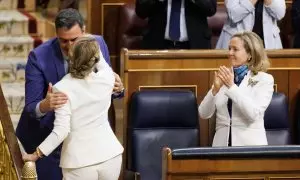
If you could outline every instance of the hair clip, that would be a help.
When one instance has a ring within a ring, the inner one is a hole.
[[[256,80],[251,79],[253,78],[249,78],[248,83],[248,87],[250,85],[252,87],[258,83],[258,81]]]

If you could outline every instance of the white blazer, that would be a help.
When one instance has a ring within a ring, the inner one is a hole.
[[[228,49],[228,45],[230,40],[233,35],[239,32],[246,31],[252,31],[254,25],[255,17],[255,8],[253,4],[248,0],[225,0],[225,4],[227,11],[228,16],[226,21],[224,25],[216,46],[216,49]],[[281,49],[282,45],[279,33],[280,31],[277,25],[277,21],[283,18],[285,14],[286,8],[285,0],[272,0],[272,2],[269,6],[263,5],[263,13],[262,17],[263,21],[263,31],[265,47],[267,49]]]
[[[257,75],[253,76],[250,70],[239,86],[234,85],[229,89],[225,86],[221,87],[220,91],[214,96],[212,94],[211,89],[207,94],[198,108],[200,117],[203,119],[211,118],[216,110],[216,128],[212,146],[228,146],[230,121],[231,121],[232,133],[232,146],[264,145],[268,145],[264,125],[264,115],[265,111],[269,105],[273,94],[273,90],[274,80],[272,75],[260,71]],[[227,106],[228,98],[232,99],[232,118],[230,119]],[[258,82],[254,85],[249,85],[249,79]]]
[[[49,136],[40,144],[39,148],[47,157],[59,144],[63,142],[60,164],[61,168],[79,168],[103,162],[123,153],[123,148],[114,134],[108,122],[108,112],[111,102],[111,95],[113,90],[115,78],[112,70],[102,57],[97,65],[98,73],[92,72],[84,79],[77,79],[68,74],[54,86],[55,91],[64,92],[68,97],[68,101],[64,106],[55,110],[55,115],[54,128]]]

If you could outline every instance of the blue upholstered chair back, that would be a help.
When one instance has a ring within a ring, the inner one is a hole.
[[[161,152],[163,147],[167,146],[173,148],[183,148],[199,146],[199,124],[196,98],[192,92],[188,91],[141,91],[134,94],[133,95],[130,102],[129,114],[128,137],[128,159],[127,168],[132,171],[139,172],[142,180],[157,180],[161,179]]]
[[[267,134],[267,138],[269,146],[270,145],[283,145],[290,144],[290,137],[289,122],[288,105],[286,96],[282,93],[275,93],[274,91],[273,96],[271,102],[265,113],[264,119],[265,127]]]

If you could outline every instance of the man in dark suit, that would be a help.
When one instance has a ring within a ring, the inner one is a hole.
[[[294,43],[293,47],[296,48],[300,48],[300,0],[294,0],[292,4],[292,23],[295,34]]]
[[[25,78],[26,82],[25,89],[25,106],[20,119],[16,132],[17,136],[27,153],[33,153],[41,142],[51,133],[54,125],[53,123],[55,118],[54,113],[54,109],[61,107],[67,102],[67,98],[65,94],[61,93],[52,93],[52,84],[54,84],[61,80],[68,71],[68,53],[69,49],[77,38],[83,36],[85,33],[85,27],[83,18],[77,10],[73,9],[64,9],[58,13],[55,22],[57,37],[49,40],[31,51],[28,57],[25,73]],[[45,180],[62,180],[62,173],[59,164],[61,147],[59,147],[48,156],[41,159],[36,163],[38,176],[38,179]],[[101,36],[93,35],[99,44],[101,52],[106,62],[110,65],[109,53],[105,42]],[[115,73],[115,84],[113,98],[123,97],[124,93],[123,85],[118,75]]]
[[[136,0],[136,14],[143,19],[148,18],[148,27],[143,37],[142,46],[143,49],[207,49],[211,48],[211,30],[208,28],[207,17],[215,14],[216,10],[216,0]]]

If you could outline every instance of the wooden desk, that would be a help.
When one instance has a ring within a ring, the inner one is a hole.
[[[300,180],[300,158],[298,153],[292,149],[293,153],[298,154],[293,157],[289,151],[286,156],[282,150],[283,156],[277,158],[275,154],[266,157],[265,152],[252,157],[251,153],[247,154],[241,152],[240,157],[234,155],[229,158],[226,154],[221,156],[214,156],[212,152],[211,155],[200,157],[190,157],[190,155],[186,156],[186,158],[175,158],[171,149],[165,148],[163,152],[162,180],[167,180]],[[227,148],[223,148],[225,152]]]

